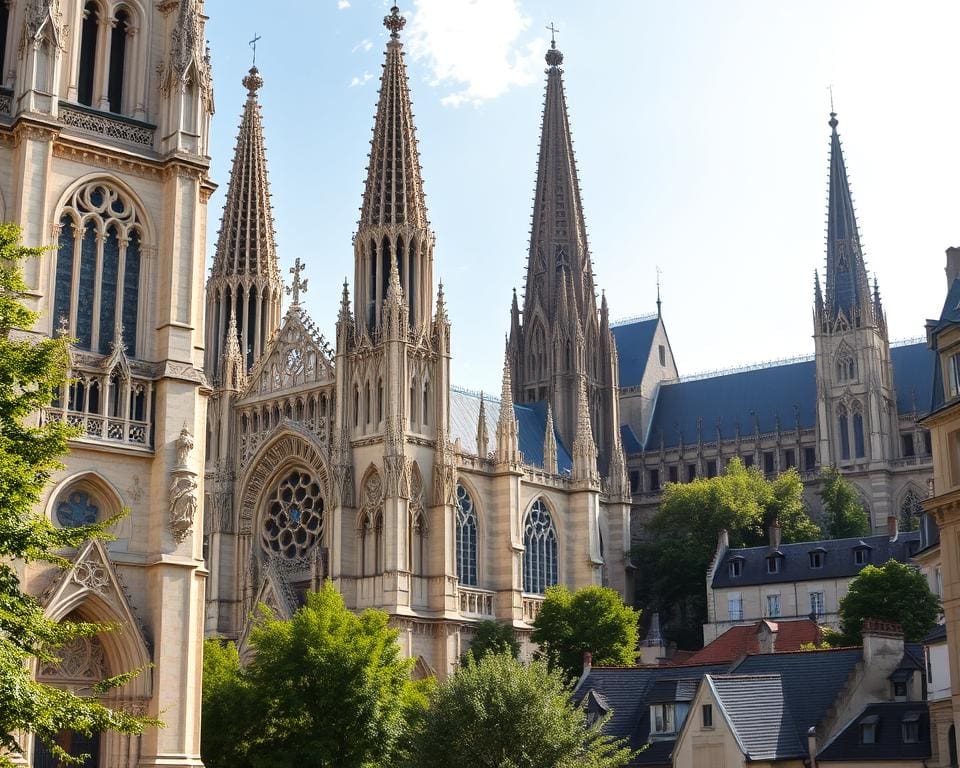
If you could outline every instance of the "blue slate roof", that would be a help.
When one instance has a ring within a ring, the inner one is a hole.
[[[649,742],[650,731],[650,705],[653,699],[663,699],[672,689],[680,698],[676,701],[688,701],[697,684],[705,674],[722,673],[728,665],[713,665],[662,667],[594,667],[574,696],[578,704],[592,692],[613,713],[603,732],[627,740],[629,748],[638,749]],[[675,744],[675,739],[655,740],[630,763],[630,767],[671,765],[670,755]]]
[[[520,451],[526,464],[543,467],[543,450],[546,431],[546,402],[537,402],[514,406],[514,412],[518,423]],[[455,441],[459,438],[464,452],[477,454],[477,430],[480,406],[480,394],[450,387],[450,440]],[[496,436],[496,428],[500,412],[500,400],[484,396],[485,418],[488,436],[488,450],[494,450]],[[555,429],[557,448],[558,470],[562,473],[569,473],[573,467],[571,457]]]
[[[935,321],[928,321],[927,327],[929,343],[936,346],[936,339],[939,332],[950,326],[960,324],[960,279],[955,279],[949,289],[939,319]],[[943,388],[942,371],[938,354],[931,348],[930,353],[933,357],[933,363],[932,367],[933,377],[931,381],[932,391],[931,395],[930,410],[935,411],[947,403]]]
[[[627,455],[639,453],[643,450],[643,446],[641,441],[636,434],[631,425],[627,424],[621,426],[621,437],[624,450]]]
[[[853,761],[868,763],[890,760],[902,761],[907,760],[921,761],[931,756],[929,715],[927,703],[922,701],[908,702],[889,702],[870,704],[819,752],[818,759],[824,761]],[[868,718],[876,722],[875,730],[876,744],[861,744],[860,724]],[[918,723],[917,727],[919,740],[915,742],[905,742],[903,738],[903,720],[912,720]]]
[[[639,386],[643,377],[657,327],[660,317],[653,317],[613,326],[611,330],[614,337],[619,360],[620,387],[624,388],[629,387]]]
[[[750,655],[745,658],[730,671],[735,675],[779,675],[782,680],[784,694],[790,705],[790,712],[793,719],[793,732],[801,745],[806,745],[806,731],[821,721],[843,687],[853,669],[862,657],[862,648],[843,649]],[[816,685],[811,685],[812,680],[816,680]]]
[[[792,724],[795,719],[792,714],[781,674],[761,675],[716,675],[708,678],[734,732],[739,739],[749,760],[772,760],[805,755],[807,751]]]
[[[646,441],[646,450],[658,450],[662,439],[664,447],[675,447],[683,440],[687,445],[698,441],[697,426],[700,417],[702,437],[705,442],[715,442],[717,435],[717,421],[719,416],[721,440],[735,439],[738,422],[742,436],[752,435],[757,421],[761,433],[774,432],[778,416],[783,430],[792,430],[799,418],[800,429],[812,428],[815,424],[816,389],[814,360],[800,362],[724,374],[695,380],[661,384]]]
[[[776,550],[764,546],[729,549],[717,568],[712,584],[716,588],[854,577],[867,565],[881,565],[891,559],[907,564],[918,550],[920,543],[920,531],[899,532],[894,542],[885,534],[862,537],[783,544]],[[775,551],[782,554],[778,573],[768,573],[767,559]],[[731,576],[728,564],[734,557],[741,560],[740,576]],[[809,553],[816,549],[821,551],[821,567],[811,568]],[[866,547],[868,551],[866,562],[857,565],[854,552],[861,547]]]
[[[681,443],[692,444],[698,440],[698,417],[703,442],[716,442],[718,417],[721,440],[735,439],[738,423],[742,437],[752,435],[757,427],[761,434],[775,432],[778,418],[782,430],[814,429],[816,417],[816,373],[813,359],[684,381],[661,384],[645,443],[646,450],[658,450],[662,439],[665,448],[675,447]],[[932,372],[935,354],[924,343],[916,343],[891,348],[898,412],[905,415],[924,411],[932,396]]]

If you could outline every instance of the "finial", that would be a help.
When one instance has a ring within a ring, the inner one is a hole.
[[[391,32],[390,37],[393,41],[398,39],[400,30],[402,30],[406,23],[406,19],[400,15],[398,6],[395,5],[390,8],[390,14],[384,18],[384,26]]]
[[[838,124],[838,122],[836,118],[836,114],[834,106],[833,89],[832,84],[828,86],[830,97],[830,117],[829,124],[831,128],[835,130]]]
[[[263,38],[255,32],[253,39],[248,43],[252,49],[252,67],[256,68],[256,50],[257,42]]]
[[[547,64],[552,68],[559,67],[563,61],[563,55],[556,47],[555,34],[560,31],[556,28],[552,22],[546,29],[551,30],[551,47],[548,51],[545,57]]]
[[[293,276],[292,285],[285,288],[287,294],[292,296],[292,305],[295,306],[299,305],[300,293],[307,291],[308,280],[300,278],[305,267],[298,256],[294,265],[288,270]]]
[[[255,65],[249,71],[242,81],[243,86],[248,89],[248,95],[252,96],[263,86],[264,81]]]
[[[661,278],[660,280],[661,272],[659,266],[656,267],[656,283],[657,297],[656,301],[657,307],[657,315],[659,319],[661,316]]]

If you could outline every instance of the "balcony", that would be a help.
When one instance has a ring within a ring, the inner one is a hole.
[[[459,601],[459,612],[464,616],[487,619],[494,618],[493,602],[494,592],[460,585],[458,589]]]
[[[522,594],[522,618],[528,624],[532,624],[536,619],[539,614],[541,608],[544,601],[544,596],[540,595]]]
[[[88,439],[99,441],[138,446],[149,448],[151,444],[151,423],[144,421],[110,417],[98,414],[75,412],[61,408],[48,407],[44,411],[44,419],[45,423],[63,422],[81,431],[80,439]]]

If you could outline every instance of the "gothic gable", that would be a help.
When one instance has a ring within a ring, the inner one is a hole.
[[[270,395],[302,386],[332,381],[334,377],[333,350],[304,311],[295,304],[289,310],[280,329],[267,345],[266,351],[257,362],[250,374],[247,386],[240,399],[252,396]]]

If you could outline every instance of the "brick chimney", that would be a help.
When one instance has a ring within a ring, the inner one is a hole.
[[[891,543],[896,541],[898,537],[898,517],[894,515],[889,515],[887,518],[887,531]]]
[[[781,542],[781,531],[778,519],[774,518],[768,530],[770,547],[773,549],[779,549]]]
[[[592,652],[588,650],[583,652],[583,676],[587,675],[592,669]]]
[[[956,247],[951,247],[946,249],[946,265],[945,269],[948,286],[948,292],[954,281],[960,276],[960,248]]]
[[[777,635],[778,635],[778,623],[767,620],[762,620],[759,624],[757,630],[757,640],[759,653],[764,654],[775,653]]]
[[[866,619],[863,624],[862,632],[863,640],[863,657],[865,664],[869,667],[879,662],[886,666],[890,666],[890,671],[896,668],[903,656],[904,650],[904,636],[902,627],[899,623],[870,619]]]

